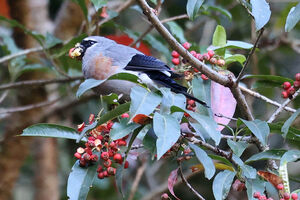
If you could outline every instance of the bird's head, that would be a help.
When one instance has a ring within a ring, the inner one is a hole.
[[[69,50],[69,57],[74,58],[81,60],[85,54],[87,50],[93,48],[94,46],[98,46],[100,48],[104,48],[107,46],[111,46],[109,45],[115,42],[107,38],[99,36],[90,36],[85,38],[80,42],[82,43],[77,43],[74,47]]]

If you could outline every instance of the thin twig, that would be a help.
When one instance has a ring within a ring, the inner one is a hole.
[[[261,94],[249,89],[242,86],[239,86],[239,87],[242,91],[247,93],[252,96],[256,97],[263,100],[268,103],[278,107],[282,106],[281,105],[281,104],[268,98],[265,96],[261,95]],[[285,110],[293,113],[297,111],[296,110],[290,107],[286,106],[282,108],[285,109]]]
[[[287,105],[294,99],[299,95],[300,91],[300,90],[297,90],[296,92],[291,99],[288,99],[282,104],[281,105],[271,116],[268,121],[268,123],[272,123],[276,118],[282,111],[286,105]]]
[[[77,77],[63,78],[59,79],[43,80],[37,80],[21,81],[13,83],[11,83],[0,85],[0,91],[3,90],[19,88],[35,86],[35,87],[39,86],[43,86],[48,84],[61,83],[65,83],[69,82],[83,79],[83,76],[75,76]]]
[[[184,176],[182,169],[182,167],[181,162],[178,162],[179,168],[179,173],[184,184],[188,187],[190,191],[198,197],[198,199],[203,200],[205,200],[205,198],[204,198],[190,185]]]
[[[136,192],[138,186],[143,174],[145,171],[147,164],[148,163],[144,161],[142,165],[138,168],[136,176],[133,182],[129,197],[128,196],[128,200],[132,200],[133,199]]]
[[[30,53],[43,51],[43,48],[41,47],[34,47],[36,48],[32,48],[19,51],[16,53],[5,56],[1,58],[0,59],[0,63],[2,63],[12,59],[16,57],[23,56],[21,55],[26,55]]]
[[[0,100],[0,105],[2,103],[7,96],[8,95],[8,91],[6,91],[1,95]]]
[[[244,73],[249,62],[257,47],[259,40],[261,37],[264,31],[264,28],[262,28],[259,32],[256,40],[253,47],[250,52],[245,62],[243,67],[238,76],[236,80],[236,83],[238,83],[241,79]]]

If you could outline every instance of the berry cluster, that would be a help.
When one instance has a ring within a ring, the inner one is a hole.
[[[99,151],[101,160],[97,170],[99,179],[103,179],[103,178],[115,175],[116,171],[115,164],[123,165],[123,157],[121,153],[118,152],[120,151],[119,147],[127,145],[126,138],[127,140],[128,136],[124,137],[124,138],[113,141],[111,141],[109,134],[114,122],[109,121],[106,123],[98,126],[91,131],[87,134],[88,138],[87,142],[85,144],[85,148],[79,147],[74,155],[79,161],[79,165],[82,167],[86,167],[91,165],[97,162],[99,158],[97,155]],[[89,124],[93,124],[95,117],[92,113],[89,118]],[[78,125],[78,131],[80,132],[84,129],[85,125],[83,122],[82,124]],[[129,164],[128,161],[125,161],[124,168],[128,168]],[[130,116],[126,113],[120,117],[127,118]]]
[[[285,98],[292,98],[292,96],[296,91],[297,90],[299,89],[300,85],[300,73],[298,73],[295,75],[295,79],[296,79],[294,82],[292,87],[292,84],[289,82],[284,82],[282,86],[284,90],[283,92],[282,90],[282,97]]]
[[[289,199],[296,200],[300,200],[298,199],[298,195],[299,194],[295,193],[290,194],[286,192],[284,194],[283,192],[282,198],[279,199],[282,200],[291,200]],[[254,198],[261,200],[273,200],[273,198],[268,198],[264,195],[261,195],[260,192],[255,192],[253,195]],[[275,187],[280,191],[284,189],[284,188],[283,184],[279,184]]]
[[[217,66],[223,67],[225,64],[225,60],[216,56],[215,57],[215,53],[213,50],[209,50],[207,53],[201,54],[196,52],[196,51],[193,50],[189,52],[194,56],[194,57],[203,62],[208,61],[212,64],[215,65],[219,65]],[[186,60],[182,59],[180,59],[180,56],[178,52],[174,51],[173,51],[171,55],[172,55],[173,59],[172,58],[172,63],[175,65],[179,65],[181,61],[181,63],[186,64],[187,62]],[[190,49],[191,45],[190,43],[186,42],[183,45],[183,46],[186,50]],[[195,73],[196,72],[200,72],[198,70],[194,68]]]

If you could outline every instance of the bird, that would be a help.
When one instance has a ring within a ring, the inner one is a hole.
[[[117,43],[114,41],[102,36],[88,36],[69,50],[69,55],[71,58],[75,58],[82,61],[82,70],[84,78],[87,79],[91,78],[99,80],[104,80],[115,74],[125,72],[135,74],[147,85],[156,88],[159,86],[163,86],[171,89],[172,92],[182,94],[188,98],[197,102],[206,107],[208,107],[205,102],[193,96],[187,92],[187,88],[177,83],[174,79],[180,78],[182,76],[176,73],[164,62],[154,57],[145,55],[141,52],[134,48]],[[101,88],[98,87],[98,92],[110,94],[112,89],[117,93],[122,93],[125,89],[129,93],[134,83],[122,80],[106,80],[101,86]],[[118,87],[113,86],[112,84],[118,84]],[[106,91],[102,91],[106,89]]]

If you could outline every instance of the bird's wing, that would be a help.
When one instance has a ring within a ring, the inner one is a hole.
[[[132,58],[125,68],[125,69],[135,71],[150,71],[148,70],[155,71],[171,71],[169,67],[163,62],[153,57],[140,54],[138,54],[132,57]]]

